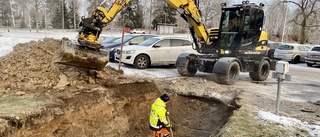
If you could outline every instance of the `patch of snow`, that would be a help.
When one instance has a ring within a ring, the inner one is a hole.
[[[309,125],[308,123],[300,121],[300,120],[293,118],[281,116],[276,115],[270,112],[258,111],[258,115],[261,119],[281,124],[285,126],[289,126],[294,127],[308,131],[310,135],[314,136],[315,137],[320,137],[320,126],[318,125]]]

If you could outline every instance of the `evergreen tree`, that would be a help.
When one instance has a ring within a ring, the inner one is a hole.
[[[132,0],[126,7],[126,9],[122,10],[120,14],[122,18],[120,18],[120,22],[121,24],[125,23],[125,26],[131,28],[143,28],[143,17],[142,6],[143,5],[139,4],[139,0]]]
[[[27,28],[27,25],[24,18],[23,17],[20,24],[20,28]]]
[[[63,10],[64,10],[63,14],[64,12],[64,29],[70,29],[70,18],[69,13],[67,9],[67,5],[64,0]]]
[[[43,15],[42,18],[40,29],[45,29],[46,22],[45,21],[45,15]]]
[[[62,7],[61,3],[58,3],[55,12],[51,21],[52,27],[56,29],[62,29]],[[70,29],[70,18],[68,14],[70,14],[67,11],[66,5],[65,2],[63,7],[64,13],[63,11],[64,15],[64,29]]]
[[[175,24],[177,21],[176,16],[177,14],[175,9],[170,6],[169,6],[166,4],[160,4],[163,6],[158,6],[156,7],[154,13],[153,11],[153,16],[155,17],[153,21],[152,20],[152,24],[153,28],[155,28],[158,26],[156,25],[160,23],[171,24]]]
[[[60,7],[57,7],[54,14],[53,19],[52,17],[51,23],[52,27],[56,29],[61,29],[62,27],[62,23],[61,25],[62,19],[62,12]]]
[[[69,13],[70,17],[69,15],[70,19],[70,24],[71,28],[76,29],[79,22],[79,17],[78,8],[79,8],[77,0],[71,0],[69,6],[70,11]]]

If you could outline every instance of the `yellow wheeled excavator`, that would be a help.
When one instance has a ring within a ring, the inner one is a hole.
[[[249,1],[242,1],[242,3],[229,6],[225,3],[221,3],[221,13],[220,24],[218,28],[208,29],[207,30],[201,19],[201,14],[199,8],[199,0],[163,0],[170,6],[177,10],[185,21],[189,24],[189,28],[194,42],[194,47],[200,55],[188,53],[182,53],[178,58],[176,62],[177,70],[181,76],[191,76],[195,75],[197,71],[216,74],[219,83],[224,84],[234,84],[239,78],[240,72],[248,72],[251,79],[255,81],[262,81],[267,79],[270,69],[274,69],[275,62],[267,57],[267,41],[267,32],[263,31],[264,17],[263,4],[250,3]],[[79,44],[70,44],[70,42],[64,43],[64,51],[60,59],[67,65],[73,65],[91,69],[95,69],[99,70],[103,69],[108,61],[108,57],[102,51],[101,46],[97,40],[103,27],[113,19],[117,13],[125,7],[131,0],[116,0],[111,8],[108,12],[101,6],[97,7],[90,18],[84,18],[80,26],[81,30],[79,33]],[[72,50],[67,51],[68,48]]]

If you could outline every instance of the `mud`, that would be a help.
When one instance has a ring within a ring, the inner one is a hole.
[[[169,83],[145,78],[129,77],[124,76],[122,72],[109,67],[107,67],[102,71],[96,71],[67,66],[54,63],[60,52],[60,40],[46,39],[43,41],[34,41],[27,43],[18,44],[11,53],[1,58],[0,69],[0,136],[17,137],[26,137],[30,136],[35,137],[54,137],[75,136],[79,137],[96,136],[128,136],[132,137],[151,136],[148,124],[150,107],[155,99],[166,91],[172,98],[168,106],[175,136],[180,136],[184,137],[193,136],[212,136],[216,135],[221,127],[225,124],[235,108],[227,106],[233,99],[228,98],[228,103],[216,99],[195,97],[191,95],[183,95],[175,92],[176,89],[186,88],[185,84],[176,87]]]

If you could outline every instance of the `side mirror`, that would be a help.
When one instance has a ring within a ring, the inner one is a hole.
[[[157,48],[161,47],[160,44],[156,44],[152,46],[155,48]]]

